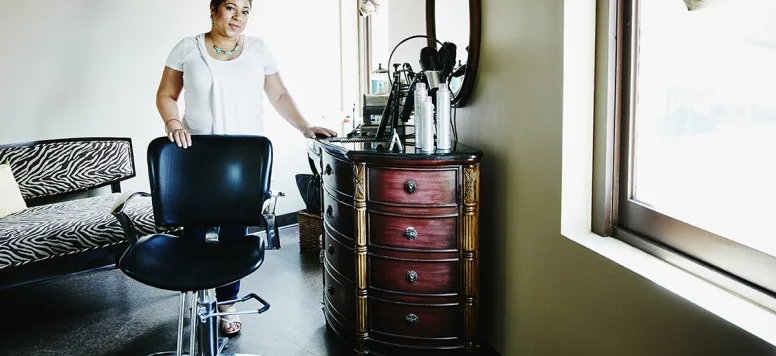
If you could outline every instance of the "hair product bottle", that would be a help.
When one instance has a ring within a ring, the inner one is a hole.
[[[423,105],[424,101],[428,94],[427,90],[424,83],[417,83],[416,88],[414,94],[414,123],[415,145],[416,148],[422,148],[424,143],[423,138],[424,138],[423,133],[424,109]]]
[[[432,102],[432,98],[430,96],[426,96],[423,102],[423,107],[422,130],[421,128],[423,139],[422,138],[423,144],[421,148],[421,152],[426,153],[432,153],[435,151],[434,138],[434,106]]]
[[[440,83],[437,93],[437,105],[436,109],[437,119],[436,121],[437,149],[442,150],[450,150],[452,146],[451,108],[451,93],[446,83]]]

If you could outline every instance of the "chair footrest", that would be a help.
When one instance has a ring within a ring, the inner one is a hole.
[[[247,300],[253,299],[257,300],[262,306],[260,309],[247,311],[237,312],[221,313],[221,312],[208,315],[207,317],[216,316],[240,315],[245,314],[260,314],[265,312],[270,309],[270,304],[260,297],[254,293],[251,293],[240,299],[231,300],[229,301],[219,302],[215,305],[219,306],[222,305],[239,303],[249,301]]]

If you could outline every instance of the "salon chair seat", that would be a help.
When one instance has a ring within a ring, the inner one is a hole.
[[[194,291],[219,287],[243,278],[258,269],[264,259],[264,249],[263,240],[257,235],[248,235],[241,239],[234,239],[216,243],[204,243],[166,234],[154,234],[142,238],[130,247],[120,260],[120,269],[132,278],[144,284],[161,289],[177,291]]]
[[[203,356],[227,356],[223,351],[227,348],[228,338],[218,336],[218,317],[237,314],[262,313],[269,309],[269,304],[253,292],[240,300],[217,302],[207,290],[231,283],[250,275],[262,265],[267,247],[280,248],[274,224],[274,203],[270,209],[264,205],[274,197],[269,189],[273,154],[271,142],[267,138],[258,136],[242,136],[194,135],[192,139],[193,145],[186,149],[180,148],[165,137],[156,138],[149,145],[147,155],[151,193],[126,193],[114,206],[112,212],[120,222],[130,244],[118,263],[118,267],[128,276],[144,284],[162,289],[180,292],[177,350],[173,352],[163,352],[152,355],[183,355],[183,322],[186,311],[186,298],[191,292],[194,302],[189,309],[191,324],[189,354]],[[169,229],[169,233],[161,233],[138,237],[131,220],[123,211],[128,201],[136,195],[151,196],[155,223],[159,229]],[[249,234],[242,238],[218,239],[218,226],[255,226],[264,225],[267,229],[267,241],[259,235]],[[218,313],[217,305],[244,302],[254,298],[263,306],[259,309],[234,313]],[[200,238],[187,237],[179,233],[188,225],[208,229],[207,236]]]

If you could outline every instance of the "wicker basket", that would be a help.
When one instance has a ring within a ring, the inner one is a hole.
[[[299,236],[300,252],[305,252],[318,253],[321,249],[319,239],[322,233],[322,216],[308,213],[306,210],[301,210],[297,212],[299,224]]]

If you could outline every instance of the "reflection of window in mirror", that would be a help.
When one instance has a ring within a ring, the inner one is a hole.
[[[448,2],[442,1],[437,1],[435,8],[435,27],[437,40],[441,42],[451,42],[457,45],[457,55],[454,61],[456,64],[460,61],[466,64],[468,54],[465,47],[468,46],[470,38],[469,15],[469,0],[449,0]]]
[[[370,44],[368,64],[369,80],[368,90],[370,94],[382,94],[389,91],[386,72],[387,66],[387,61],[390,53],[389,34],[389,0],[385,0],[381,2],[381,11],[371,14],[368,19],[369,46]]]
[[[454,60],[456,70],[468,61],[468,52],[467,48],[470,40],[469,11],[469,0],[445,0],[443,1],[437,1],[434,8],[435,28],[436,39],[441,42],[451,42],[457,45],[456,58]],[[450,88],[453,93],[458,93],[462,86],[464,77],[462,76],[452,78],[450,84]]]
[[[387,70],[389,65],[386,62],[390,53],[388,38],[388,22],[389,16],[388,11],[388,1],[383,1],[380,11],[369,16],[369,42],[370,46],[369,61],[369,84],[368,88],[370,94],[384,94],[389,91],[388,76]]]

